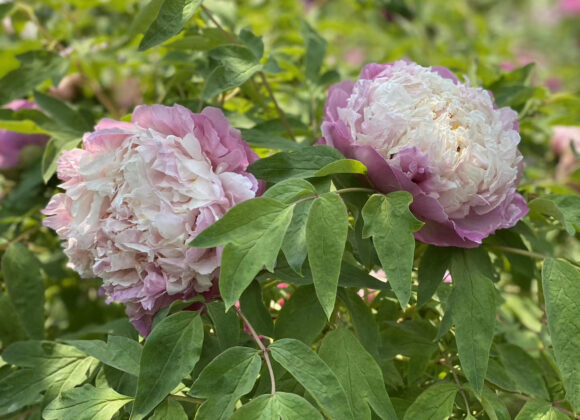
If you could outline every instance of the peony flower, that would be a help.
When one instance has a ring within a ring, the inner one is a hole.
[[[490,94],[484,90],[461,83],[448,69],[439,67],[425,68],[406,60],[384,65],[372,64],[365,66],[357,82],[345,81],[331,87],[325,109],[321,143],[337,147],[346,157],[360,160],[367,166],[369,179],[377,190],[386,193],[404,189],[415,197],[410,210],[426,224],[416,234],[416,238],[424,242],[441,246],[476,247],[486,237],[498,229],[511,227],[528,212],[525,199],[514,190],[522,173],[522,157],[516,147],[520,140],[516,112],[508,108],[497,108]]]
[[[58,165],[58,176],[64,183],[60,186],[65,192],[55,195],[43,211],[47,216],[43,224],[55,230],[64,241],[63,246],[73,268],[83,277],[99,277],[103,279],[102,292],[112,301],[125,303],[128,316],[143,336],[149,333],[154,315],[162,308],[179,299],[185,300],[200,294],[216,295],[214,285],[219,276],[221,249],[195,249],[187,245],[197,234],[220,218],[234,205],[256,196],[259,185],[254,176],[244,171],[258,157],[241,138],[240,132],[229,125],[222,112],[215,108],[206,108],[198,115],[179,105],[172,106],[137,106],[129,123],[104,119],[82,139],[84,148],[63,152]]]
[[[573,145],[576,151],[580,151],[580,126],[553,126],[553,136],[551,140],[551,147],[555,154],[560,158],[556,170],[556,178],[561,181],[564,181],[573,172],[579,167],[577,158],[571,146]]]
[[[560,0],[559,7],[560,11],[568,15],[580,15],[580,0]]]
[[[0,130],[0,170],[9,169],[16,167],[20,164],[20,154],[23,148],[27,146],[38,145],[42,145],[48,141],[49,137],[41,134],[26,134],[14,132],[6,130]],[[16,111],[23,109],[33,109],[37,106],[32,102],[20,99],[9,103],[4,108]]]

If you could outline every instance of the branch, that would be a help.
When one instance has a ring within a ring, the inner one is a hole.
[[[471,411],[468,400],[462,385],[458,377],[457,372],[451,361],[446,358],[445,358],[441,360],[445,366],[449,368],[458,387],[463,398],[464,402],[466,406],[466,410],[468,414],[471,414]]]
[[[243,314],[240,308],[235,307],[235,309],[242,320],[250,332],[253,339],[257,344],[264,356],[265,361],[267,366],[270,377],[271,383],[271,394],[274,395],[276,390],[275,378],[272,365],[269,357],[268,350],[264,345],[250,322]]]
[[[276,109],[277,113],[290,137],[294,141],[296,141],[296,138],[283,110],[281,109],[267,80],[265,73],[260,70],[259,75],[266,90]],[[235,44],[239,45],[241,44],[237,37],[226,30],[220,24],[214,17],[211,12],[205,6],[201,5],[201,9],[210,20],[229,40]]]

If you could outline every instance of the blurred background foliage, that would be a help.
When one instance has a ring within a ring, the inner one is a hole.
[[[519,112],[526,169],[520,186],[529,200],[548,193],[575,193],[580,190],[580,173],[575,163],[565,168],[550,143],[555,125],[580,125],[580,7],[569,1],[527,0],[354,0],[302,1],[292,0],[204,1],[204,10],[197,11],[181,33],[159,46],[139,52],[142,34],[153,21],[162,2],[158,0],[38,0],[0,3],[0,79],[26,65],[21,55],[33,51],[48,51],[65,60],[63,65],[22,94],[40,103],[40,114],[0,112],[0,128],[24,132],[45,132],[53,137],[46,150],[24,150],[20,166],[0,174],[0,253],[13,242],[23,242],[39,261],[45,288],[46,338],[94,338],[109,333],[136,336],[119,305],[106,303],[99,293],[99,280],[82,280],[68,267],[55,234],[42,226],[40,212],[58,185],[51,166],[60,149],[76,147],[85,131],[103,116],[126,120],[136,104],[183,104],[195,112],[207,105],[222,106],[230,120],[261,155],[292,148],[287,129],[269,93],[270,87],[287,118],[293,134],[299,142],[316,142],[328,86],[346,78],[356,78],[363,65],[370,62],[385,63],[406,57],[421,64],[446,66],[473,85],[492,89],[500,106],[510,106]],[[502,346],[494,349],[499,364],[511,364],[516,371],[521,355],[509,345],[527,349],[534,358],[533,365],[547,378],[550,394],[563,394],[551,357],[544,353],[547,336],[541,296],[537,289],[539,265],[529,257],[496,253],[493,262],[503,275],[497,279],[504,293],[496,333]],[[419,387],[403,388],[403,384],[442,374],[439,366],[430,365],[434,336],[440,315],[438,299],[421,308],[412,305],[404,314],[391,296],[381,294],[372,304],[382,339],[392,343],[382,367],[394,404],[403,406],[421,392]],[[562,230],[557,219],[544,217],[540,211],[534,211],[514,229],[504,232],[502,242],[527,247],[539,253],[577,260],[580,253],[577,237]],[[4,283],[0,283],[0,349],[27,336],[6,293]],[[275,316],[295,288],[277,288],[277,282],[267,281],[263,286],[264,301]],[[220,66],[247,69],[253,76],[224,90],[214,71]],[[255,57],[224,56],[217,47],[232,44],[232,38],[220,28],[237,35]],[[519,390],[522,384],[501,377],[499,368],[491,381]],[[521,407],[521,400],[507,398],[507,406]],[[448,285],[442,284],[438,293],[444,297]],[[0,98],[9,97],[7,85]],[[38,101],[43,95],[57,100]],[[262,68],[263,76],[251,69]]]

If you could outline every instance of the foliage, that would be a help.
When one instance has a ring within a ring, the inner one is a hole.
[[[580,207],[578,171],[559,178],[555,171],[558,160],[549,146],[552,125],[580,125],[580,85],[570,55],[578,58],[578,17],[562,15],[558,26],[536,23],[539,2],[486,0],[434,1],[339,0],[331,1],[118,0],[6,1],[0,4],[0,106],[23,96],[35,101],[39,109],[15,111],[0,109],[0,129],[51,136],[44,149],[23,150],[21,166],[0,174],[0,351],[0,418],[15,419],[372,419],[510,419],[568,418],[580,411],[580,325],[577,309],[580,299]],[[140,338],[117,303],[107,303],[99,294],[99,279],[81,279],[68,266],[57,236],[43,225],[40,211],[57,188],[56,163],[61,152],[79,146],[83,135],[102,117],[129,120],[131,110],[140,103],[182,104],[196,113],[207,105],[219,107],[261,158],[248,168],[266,187],[263,196],[240,203],[189,244],[198,248],[223,247],[219,286],[221,300],[177,302],[157,314],[151,335]],[[513,228],[498,231],[475,249],[437,247],[416,241],[413,235],[423,225],[411,213],[412,195],[402,191],[382,194],[368,188],[366,166],[327,146],[316,146],[329,85],[356,76],[364,62],[388,62],[405,57],[424,65],[441,65],[493,92],[497,103],[518,111],[526,169],[518,189],[528,201],[530,213]],[[541,85],[552,75],[559,77],[560,92]],[[537,67],[522,60],[524,50],[535,56]],[[518,65],[512,71],[500,70],[507,62]]]

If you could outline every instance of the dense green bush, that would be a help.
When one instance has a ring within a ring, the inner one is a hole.
[[[0,107],[22,98],[35,102],[35,109],[0,109],[0,158],[7,159],[7,135],[45,135],[45,145],[29,144],[17,152],[18,165],[5,165],[0,173],[0,254],[0,418],[15,419],[273,419],[446,419],[575,419],[580,408],[580,327],[577,306],[580,301],[580,196],[580,167],[577,163],[578,128],[561,128],[580,125],[580,24],[571,2],[470,0],[203,1],[187,0],[38,0],[0,2]],[[103,118],[130,122],[134,108],[141,104],[181,105],[197,114],[207,106],[218,107],[260,158],[247,170],[263,182],[264,196],[242,202],[189,244],[199,248],[224,247],[218,288],[156,308],[152,333],[143,338],[131,324],[120,302],[107,303],[100,278],[80,278],[62,251],[60,237],[44,225],[41,211],[58,190],[57,163],[62,153],[81,146],[82,137]],[[378,191],[369,179],[372,167],[332,148],[318,145],[330,86],[347,79],[356,80],[365,63],[392,63],[404,58],[425,66],[445,66],[469,85],[491,91],[497,105],[517,111],[524,169],[517,187],[531,211],[513,227],[496,231],[475,248],[438,246],[441,242],[415,240],[413,236],[428,220],[408,209],[414,197],[403,191]]]

